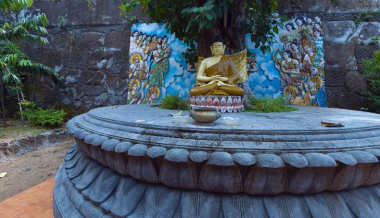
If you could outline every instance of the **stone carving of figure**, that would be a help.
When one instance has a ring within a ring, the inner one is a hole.
[[[306,46],[305,49],[305,54],[302,65],[303,65],[303,72],[308,73],[312,73],[310,72],[312,65],[313,67],[314,61],[314,57],[315,55],[313,50],[312,47],[308,46]]]
[[[323,81],[320,76],[320,74],[318,68],[314,67],[312,67],[311,70],[311,77],[309,79],[310,91],[312,95],[315,95],[322,86],[323,85]]]
[[[130,81],[128,95],[129,104],[139,104],[143,94],[139,93],[140,86],[140,82],[138,80],[134,79]]]
[[[292,42],[297,36],[297,29],[296,31],[292,23],[288,23],[285,25],[286,31],[281,37],[280,37],[283,42],[286,43]]]
[[[276,67],[281,75],[281,86],[283,95],[288,99],[289,103],[301,105],[318,105],[320,92],[324,85],[324,78],[323,39],[322,37],[323,33],[321,26],[321,21],[320,17],[311,18],[309,17],[297,17],[294,22],[295,30],[297,33],[293,40],[289,41],[285,37],[281,38],[283,48],[274,53],[273,58]],[[291,25],[288,26],[284,25],[288,31],[284,31],[284,34],[288,33],[292,29]]]
[[[297,35],[296,38],[297,45],[301,45],[303,38],[305,34],[305,32],[307,32],[304,19],[303,17],[299,17],[295,19]]]
[[[288,98],[288,103],[291,104],[293,104],[294,100],[298,97],[298,92],[297,88],[296,88],[293,86],[287,86],[287,88],[286,86],[284,90],[284,94],[286,98],[287,100]]]
[[[190,91],[190,96],[211,95],[234,96],[240,96],[244,95],[244,90],[236,85],[239,81],[246,79],[247,75],[247,68],[246,70],[247,62],[246,57],[247,51],[245,50],[237,54],[229,56],[224,56],[225,46],[222,39],[217,37],[213,44],[210,46],[212,57],[207,58],[202,61],[201,62],[198,69],[196,79],[197,82],[195,87]],[[242,67],[244,65],[244,70],[237,71]]]
[[[150,104],[155,102],[156,100],[157,99],[158,99],[160,95],[160,91],[158,87],[153,87],[155,86],[151,87],[150,87],[148,91],[147,98],[147,103],[149,103]]]
[[[290,47],[290,51],[294,59],[295,59],[300,62],[301,60],[302,62],[302,54],[298,47],[295,43],[292,43]]]
[[[315,42],[315,48],[316,52],[314,61],[314,65],[320,67],[324,68],[324,60],[323,55],[324,51],[323,46],[323,40],[321,36],[321,32],[319,30],[315,29],[313,34]]]
[[[149,83],[154,86],[161,87],[163,86],[164,81],[166,74],[169,70],[169,64],[170,48],[169,48],[167,40],[163,39],[164,40],[159,40],[160,43],[158,43],[156,48],[152,53],[152,63],[150,67],[150,75],[151,73],[150,81]]]
[[[143,70],[143,64],[141,60],[142,58],[140,54],[138,53],[136,53],[132,55],[131,58],[129,70],[129,79],[134,78],[138,78],[138,76],[141,70]]]
[[[134,42],[137,46],[141,46],[141,45],[143,41],[143,37],[144,37],[142,33],[138,33],[137,37],[136,37]]]
[[[290,52],[286,51],[283,53],[283,57],[284,59],[281,63],[281,70],[284,74],[285,73],[292,75],[299,75],[300,73],[300,69],[299,62],[295,59],[291,58]]]

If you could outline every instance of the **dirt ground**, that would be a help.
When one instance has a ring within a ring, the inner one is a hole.
[[[70,141],[48,147],[35,151],[27,153],[21,156],[15,156],[9,157],[7,161],[0,163],[0,174],[3,172],[7,172],[6,176],[0,179],[0,202],[12,196],[44,181],[55,176],[56,172],[63,161],[63,159],[67,149],[74,143],[71,140]]]
[[[25,122],[26,121],[12,120],[0,120],[0,143],[3,142],[8,142],[17,138],[23,137],[26,136],[35,136],[42,133],[47,131],[49,129],[41,127],[32,126]]]

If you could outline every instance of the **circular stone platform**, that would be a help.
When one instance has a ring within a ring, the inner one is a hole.
[[[65,162],[57,175],[54,198],[55,217],[74,217],[75,213],[90,217],[99,217],[91,213],[115,216],[153,217],[157,216],[170,217],[200,217],[250,217],[254,214],[276,217],[331,217],[376,217],[380,212],[380,192],[376,184],[380,184],[380,165],[377,160],[380,155],[380,115],[356,111],[311,107],[299,107],[298,111],[286,113],[249,113],[227,114],[211,125],[197,124],[184,112],[184,116],[170,116],[174,111],[158,109],[145,105],[128,105],[122,106],[98,108],[70,120],[67,126],[76,139],[76,144],[66,155]],[[345,127],[333,128],[322,127],[321,121],[342,123]]]

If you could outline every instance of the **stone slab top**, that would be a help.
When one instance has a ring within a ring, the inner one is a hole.
[[[252,112],[234,113],[224,113],[222,118],[211,124],[200,124],[191,119],[188,115],[189,111],[183,111],[182,116],[170,116],[180,110],[171,110],[161,109],[147,105],[124,105],[120,106],[103,107],[91,110],[88,115],[109,122],[149,128],[191,130],[217,132],[237,132],[241,131],[273,133],[273,134],[282,133],[287,133],[299,131],[306,132],[311,131],[325,133],[337,133],[344,132],[348,130],[366,129],[371,128],[380,129],[380,115],[366,112],[341,109],[314,107],[303,107],[297,106],[298,111],[278,113],[256,113]],[[321,121],[338,123],[342,123],[345,127],[337,128],[328,128],[321,125]]]
[[[69,121],[67,125],[69,132],[85,143],[111,152],[124,153],[129,156],[154,158],[163,157],[168,161],[182,163],[190,161],[202,163],[206,160],[208,164],[220,166],[230,166],[236,164],[247,166],[258,164],[263,167],[276,168],[285,167],[284,162],[297,167],[337,167],[337,162],[352,166],[361,163],[377,163],[380,156],[380,115],[365,112],[340,109],[313,107],[298,107],[298,111],[282,113],[256,113],[250,112],[223,114],[222,118],[211,124],[198,124],[188,116],[188,111],[183,111],[180,117],[178,111],[161,109],[147,105],[126,105],[97,108],[76,117]],[[321,121],[344,124],[344,127],[331,128],[321,125]]]

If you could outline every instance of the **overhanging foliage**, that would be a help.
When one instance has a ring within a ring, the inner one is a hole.
[[[270,44],[278,30],[277,26],[280,20],[273,17],[277,9],[277,0],[130,0],[128,1],[124,0],[121,5],[120,8],[128,14],[133,9],[140,6],[146,14],[156,22],[161,22],[165,23],[168,30],[173,33],[180,39],[193,46],[206,37],[210,30],[216,34],[223,36],[229,46],[234,50],[242,49],[245,45],[241,41],[242,37],[247,33],[251,34],[253,42],[263,50],[268,49]]]
[[[15,11],[19,11],[26,8],[31,6],[33,4],[33,0],[0,0],[0,10],[6,12]]]

